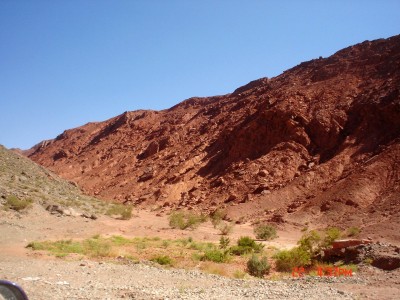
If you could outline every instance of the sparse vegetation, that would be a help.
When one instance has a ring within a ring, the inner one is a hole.
[[[50,204],[61,205],[68,207],[79,208],[80,211],[90,214],[96,213],[104,213],[104,209],[100,209],[100,204],[104,202],[89,196],[83,195],[78,187],[60,178],[38,165],[33,163],[30,159],[26,158],[0,146],[0,168],[5,172],[0,172],[0,185],[5,188],[3,192],[7,195],[13,195],[10,200],[9,206],[6,205],[6,198],[2,199],[3,208],[21,211],[31,206],[31,204],[36,203],[45,207]]]
[[[309,232],[308,232],[302,236],[300,240],[298,242],[299,248],[306,252],[311,256],[315,256],[316,254],[320,252],[321,246],[321,236],[317,231],[313,230]]]
[[[100,239],[95,239],[91,238],[80,242],[76,241],[68,240],[64,240],[53,242],[48,241],[42,242],[33,242],[27,245],[28,248],[32,248],[34,250],[46,250],[50,252],[59,257],[65,256],[68,254],[73,253],[86,255],[90,257],[107,257],[111,255],[111,244],[108,240]]]
[[[211,249],[205,251],[203,257],[202,255],[201,260],[206,261],[210,261],[218,263],[222,263],[227,261],[229,258],[229,252],[225,250]]]
[[[245,278],[246,274],[246,273],[240,270],[236,270],[235,272],[234,270],[233,277],[237,279],[241,279]]]
[[[276,267],[278,271],[287,272],[291,272],[294,267],[303,266],[303,267],[311,265],[311,257],[309,252],[300,247],[296,247],[290,250],[282,250],[275,254],[274,257],[276,263]]]
[[[331,246],[332,242],[338,239],[342,236],[342,233],[340,229],[335,227],[330,227],[332,228],[328,228],[325,230],[325,234],[322,245],[323,248]]]
[[[119,263],[143,260],[149,260],[161,265],[183,268],[197,267],[207,272],[220,275],[240,278],[244,277],[244,270],[239,270],[226,265],[232,263],[236,266],[245,266],[250,257],[243,257],[239,256],[235,257],[230,256],[230,248],[220,249],[218,243],[196,241],[191,238],[168,240],[144,237],[129,238],[117,235],[109,237],[104,237],[99,235],[95,235],[90,238],[83,240],[76,241],[72,240],[48,241],[32,242],[27,247],[37,251],[38,250],[45,251],[59,258],[71,258],[71,255],[78,254],[78,257],[85,257],[110,260],[115,260]],[[252,245],[251,240],[242,239],[241,245]],[[229,240],[226,236],[221,238]]]
[[[260,278],[269,273],[270,269],[270,266],[266,257],[262,257],[261,260],[258,256],[254,255],[253,255],[249,261],[248,259],[247,265],[247,269],[250,275],[255,276]]]
[[[31,205],[33,201],[30,199],[20,199],[17,197],[13,195],[10,195],[6,197],[5,205],[4,205],[6,209],[11,209],[17,211],[21,211],[27,208]]]
[[[373,263],[373,259],[369,257],[367,259],[366,257],[363,261],[363,263],[368,264],[366,265],[371,265]]]
[[[179,212],[172,212],[170,216],[169,217],[169,225],[173,228],[177,228],[182,230],[189,229],[187,228],[193,229],[197,228],[200,224],[206,221],[206,217],[205,216],[192,213],[188,212],[187,213]]]
[[[361,231],[360,228],[356,227],[349,227],[347,230],[347,236],[351,237],[359,235],[360,231]]]
[[[264,245],[247,236],[240,237],[235,245],[229,247],[230,239],[221,235],[219,243],[195,241],[190,237],[173,240],[165,240],[158,237],[130,238],[119,236],[103,237],[99,235],[95,235],[88,239],[78,241],[68,240],[32,242],[27,247],[37,250],[47,251],[57,257],[62,258],[70,257],[70,254],[78,254],[82,257],[89,257],[99,259],[115,259],[119,262],[130,261],[129,257],[136,262],[140,260],[149,260],[161,265],[183,268],[197,267],[210,273],[239,278],[243,278],[246,272],[253,276],[262,277],[269,273],[270,267],[266,255],[273,252],[277,271],[284,272],[291,272],[294,267],[302,266],[306,268],[317,264],[321,264],[318,260],[318,253],[322,247],[340,235],[340,230],[330,228],[323,232],[312,231],[307,233],[298,241],[298,246],[290,250],[279,251],[275,248],[268,248],[264,251]],[[247,266],[246,270],[236,268],[239,266]]]
[[[229,272],[227,268],[223,264],[219,263],[215,263],[210,261],[205,261],[200,267],[201,270],[208,273],[217,275],[222,276],[229,276]]]
[[[214,228],[218,228],[217,227],[222,221],[225,217],[226,215],[226,211],[220,209],[218,209],[213,212],[213,213],[210,214],[211,223],[213,224]]]
[[[291,271],[293,267],[300,266],[306,267],[316,263],[323,249],[331,246],[332,242],[338,238],[342,235],[341,231],[337,228],[333,227],[332,228],[328,228],[323,232],[318,232],[313,230],[304,234],[298,242],[298,246],[290,250],[285,250],[279,251],[273,256],[276,260],[276,266],[278,271],[282,271],[287,272]]]
[[[221,235],[228,235],[232,232],[233,228],[233,225],[227,222],[223,222],[219,224],[218,228],[220,232]]]
[[[271,240],[277,237],[277,235],[276,228],[270,225],[265,225],[259,225],[254,228],[254,232],[257,239],[264,240]]]
[[[240,237],[238,241],[236,246],[232,246],[229,250],[231,254],[239,256],[255,252],[255,253],[259,253],[263,250],[264,246],[260,243],[256,243],[255,240],[247,236],[243,236],[245,237]]]
[[[126,206],[122,204],[114,204],[107,210],[106,215],[112,216],[116,216],[120,219],[124,220],[128,220],[131,219],[132,215],[132,206]]]
[[[230,243],[230,239],[227,237],[222,236],[220,239],[219,243],[219,247],[222,249],[224,249],[228,248],[228,247]]]
[[[157,263],[161,265],[167,265],[171,266],[173,263],[172,259],[169,256],[165,255],[161,255],[154,257],[150,260]]]

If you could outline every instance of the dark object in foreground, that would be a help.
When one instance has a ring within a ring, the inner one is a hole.
[[[27,296],[21,287],[15,283],[8,281],[4,280],[0,280],[0,295],[1,297],[7,300],[28,300]]]

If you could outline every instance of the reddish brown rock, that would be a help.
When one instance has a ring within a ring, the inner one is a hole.
[[[362,245],[369,244],[373,242],[367,239],[346,239],[344,240],[337,240],[332,243],[332,248],[335,249],[346,248],[346,247]]]
[[[67,179],[75,181],[85,191],[105,199],[113,199],[123,202],[128,195],[132,201],[144,206],[169,204],[171,208],[190,205],[193,209],[207,211],[213,209],[211,203],[225,205],[230,218],[251,220],[265,216],[265,211],[280,211],[276,220],[300,224],[314,220],[323,225],[365,225],[362,230],[367,234],[379,233],[400,241],[400,234],[393,224],[400,224],[399,192],[400,183],[400,35],[391,38],[364,42],[339,51],[330,57],[304,62],[274,78],[256,80],[227,95],[203,98],[194,97],[184,101],[169,109],[161,111],[139,111],[127,112],[104,122],[91,123],[66,131],[53,140],[40,143],[27,152],[32,159]],[[194,186],[198,189],[195,196],[188,194]],[[289,207],[295,201],[300,205]]]

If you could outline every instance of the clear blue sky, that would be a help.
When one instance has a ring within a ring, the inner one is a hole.
[[[128,110],[145,109],[166,109],[191,96],[206,96],[226,94],[254,79],[279,75],[283,71],[300,63],[321,56],[327,57],[340,49],[359,42],[400,34],[400,0],[378,0],[293,1],[229,0],[129,0],[123,1],[79,0],[50,0],[44,1],[0,0],[0,143],[8,147],[28,148],[42,140],[53,138],[64,130],[82,125],[91,121],[102,121]]]

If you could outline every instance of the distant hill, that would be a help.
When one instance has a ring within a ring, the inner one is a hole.
[[[376,233],[381,230],[399,240],[398,229],[400,210],[400,35],[391,38],[364,42],[339,51],[332,56],[304,62],[276,77],[256,80],[224,96],[188,99],[167,110],[126,112],[107,121],[87,124],[78,128],[67,130],[53,140],[43,142],[31,150],[30,158],[65,178],[76,182],[89,194],[144,206],[158,206],[161,211],[181,208],[210,211],[220,208],[228,211],[228,217],[238,222],[259,220],[303,226],[307,224],[355,225]]]

